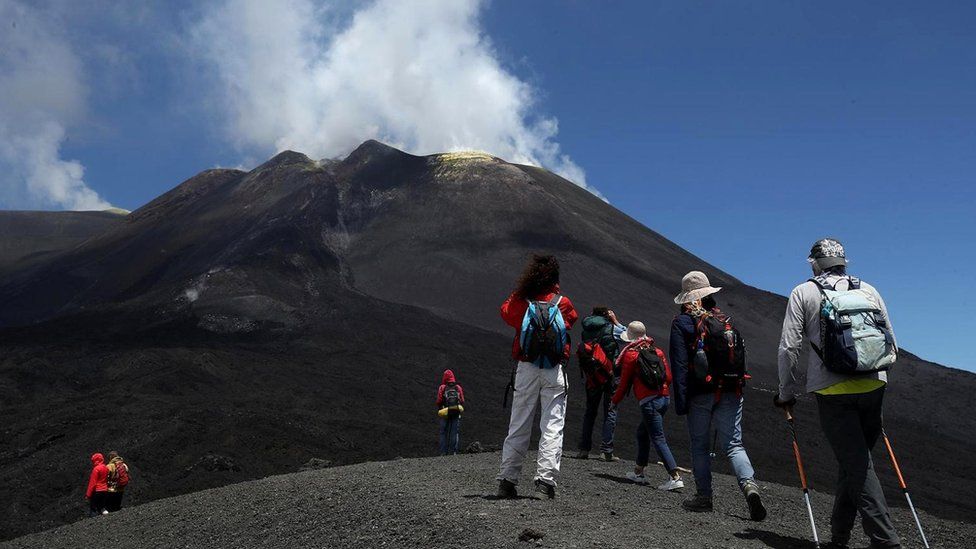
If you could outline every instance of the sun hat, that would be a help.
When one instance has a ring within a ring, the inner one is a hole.
[[[629,343],[646,336],[646,327],[641,321],[634,321],[629,323],[625,332],[621,334],[620,339]]]
[[[808,262],[814,263],[823,270],[831,267],[845,265],[847,264],[846,253],[844,247],[837,239],[831,238],[824,238],[815,242],[807,259]]]
[[[677,295],[674,300],[677,304],[689,303],[720,291],[722,287],[712,287],[706,275],[700,271],[691,271],[682,278],[682,292]]]

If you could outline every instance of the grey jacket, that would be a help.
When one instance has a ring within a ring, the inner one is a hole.
[[[791,399],[797,392],[797,370],[801,350],[806,342],[808,361],[806,392],[814,392],[852,378],[849,376],[828,371],[817,354],[810,348],[809,341],[819,344],[820,332],[820,311],[822,296],[816,283],[808,281],[797,286],[790,295],[784,320],[778,354],[779,392],[779,399],[783,401]],[[893,337],[894,331],[884,301],[875,289],[864,281],[860,286],[876,299]],[[887,382],[887,376],[885,371],[856,377],[868,379],[878,379]],[[828,279],[832,285],[844,277],[831,275]]]

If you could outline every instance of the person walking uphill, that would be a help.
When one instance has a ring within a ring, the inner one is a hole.
[[[92,469],[89,476],[89,480],[86,491],[86,498],[89,502],[89,518],[101,514],[108,514],[106,506],[108,470],[104,462],[104,456],[100,453],[94,453],[91,457]]]
[[[896,359],[897,347],[885,303],[874,287],[846,273],[846,251],[837,239],[825,238],[814,243],[808,258],[815,277],[797,286],[791,293],[785,315],[778,355],[779,391],[773,402],[791,414],[796,402],[796,377],[803,340],[810,342],[806,390],[816,395],[822,429],[836,457],[839,469],[838,484],[831,519],[832,547],[847,547],[856,518],[860,514],[863,529],[874,547],[900,547],[900,541],[892,523],[882,489],[874,469],[871,452],[882,433],[882,409],[887,377],[886,371]],[[846,345],[845,340],[854,342],[852,346]]]
[[[449,369],[444,371],[441,384],[438,390],[436,404],[440,421],[440,450],[442,455],[457,454],[460,450],[460,422],[464,409],[464,397],[463,388],[457,382],[453,371]]]
[[[622,350],[618,360],[621,370],[620,382],[612,398],[614,410],[633,387],[643,419],[637,430],[638,453],[635,470],[626,477],[637,484],[649,484],[644,472],[648,462],[651,441],[671,477],[657,488],[667,491],[677,490],[685,486],[678,473],[676,462],[665,438],[663,423],[663,416],[669,404],[669,387],[672,381],[671,371],[663,351],[655,347],[653,338],[647,336],[644,324],[635,320],[629,324],[621,339],[629,344]]]
[[[588,459],[592,444],[593,430],[597,416],[601,408],[603,413],[600,450],[602,459],[606,461],[615,461],[613,441],[616,422],[616,412],[611,406],[611,398],[619,380],[620,371],[615,365],[619,352],[619,346],[617,338],[624,330],[617,320],[613,311],[606,307],[594,307],[592,314],[581,321],[583,331],[577,354],[581,372],[585,380],[586,403],[577,459]]]
[[[514,391],[509,429],[503,446],[500,472],[496,478],[499,482],[498,496],[505,498],[517,497],[516,488],[530,441],[535,410],[541,403],[540,436],[535,477],[535,498],[555,498],[556,479],[562,454],[568,383],[563,367],[570,355],[569,331],[579,317],[568,297],[559,294],[559,265],[556,257],[536,255],[526,266],[514,291],[500,307],[502,319],[515,330],[512,354],[517,363],[514,374]]]
[[[719,309],[711,295],[722,289],[711,286],[705,273],[693,270],[682,278],[682,291],[674,300],[682,308],[672,322],[670,340],[670,353],[674,378],[673,395],[677,415],[688,415],[688,425],[691,442],[692,464],[697,487],[696,495],[682,504],[687,511],[712,512],[712,489],[711,460],[709,449],[712,427],[716,430],[717,442],[730,461],[753,520],[762,521],[767,515],[754,476],[754,470],[742,441],[743,388],[747,376],[745,366],[745,348],[741,336],[732,324],[732,320]]]

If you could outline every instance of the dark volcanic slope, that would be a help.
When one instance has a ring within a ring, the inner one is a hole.
[[[27,264],[44,258],[53,253],[71,248],[91,237],[106,230],[123,220],[125,216],[109,211],[62,212],[40,211],[0,211],[0,273],[15,268],[22,268]]]
[[[733,477],[716,477],[716,512],[706,515],[683,512],[679,504],[688,494],[666,493],[629,483],[623,477],[632,464],[566,460],[558,498],[554,501],[496,500],[491,496],[498,453],[373,463],[274,477],[164,500],[2,544],[9,549],[97,547],[135,549],[161,548],[262,547],[317,548],[322,547],[419,547],[474,548],[492,547],[737,548],[811,549],[813,545],[800,490],[766,482],[761,487],[770,515],[763,523],[750,522]],[[932,547],[970,548],[976,526],[939,519],[921,514]],[[898,509],[893,517],[906,549],[922,547],[909,513]],[[814,493],[813,503],[821,535],[828,535],[830,498]],[[545,535],[538,543],[519,542],[520,535],[527,527]],[[857,531],[855,548],[866,545],[863,536]]]
[[[723,290],[719,297],[746,337],[754,382],[747,394],[745,441],[761,478],[784,483],[793,480],[793,462],[781,434],[782,419],[769,404],[775,381],[775,352],[785,299],[748,286],[713,268],[578,187],[544,170],[511,164],[486,155],[456,153],[417,158],[371,140],[342,161],[316,162],[298,153],[284,152],[252,171],[208,170],[178,186],[97,236],[0,278],[0,336],[6,348],[0,360],[0,488],[4,504],[0,529],[8,536],[81,517],[77,506],[88,453],[121,448],[142,475],[130,494],[138,502],[294,469],[312,456],[343,462],[431,453],[436,443],[433,392],[445,366],[457,370],[469,399],[463,437],[499,445],[509,413],[499,406],[509,370],[509,333],[496,311],[529,252],[558,253],[563,265],[563,287],[582,311],[598,304],[610,304],[626,319],[640,318],[662,340],[676,307],[671,300],[682,274],[693,268],[704,269]],[[904,353],[894,373],[886,417],[920,508],[946,517],[972,520],[976,513],[976,462],[957,458],[972,453],[975,426],[967,400],[976,389],[976,376],[934,365]],[[814,420],[816,406],[805,398],[800,404],[800,426],[814,488],[828,491],[834,484],[833,460]],[[578,435],[582,391],[573,365],[566,447],[572,449]],[[618,452],[631,457],[637,414],[625,404],[618,437]],[[684,419],[668,416],[667,425],[678,459],[689,462]],[[24,473],[34,463],[49,471],[39,479]],[[894,487],[890,468],[878,464],[885,484]]]

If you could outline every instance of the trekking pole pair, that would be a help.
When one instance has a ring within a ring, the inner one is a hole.
[[[813,515],[808,486],[799,450],[793,416],[790,410],[785,409],[786,419],[792,438],[793,453],[796,461],[815,544],[818,549],[820,545],[819,539]],[[912,513],[917,527],[925,548],[929,549],[930,547],[921,524],[919,517],[909,494],[907,486],[894,453],[892,444],[885,431],[882,427],[882,435],[885,445],[899,482]]]

